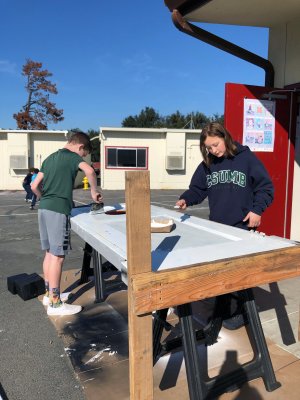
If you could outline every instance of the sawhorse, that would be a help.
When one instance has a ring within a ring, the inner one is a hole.
[[[172,340],[163,344],[160,342],[163,329],[169,327],[166,321],[168,309],[164,309],[157,312],[154,319],[153,332],[154,343],[153,350],[153,359],[155,363],[161,354],[168,352],[177,347],[183,345],[186,370],[190,399],[193,400],[211,400],[226,392],[238,389],[244,383],[260,377],[263,379],[267,391],[272,391],[280,387],[280,383],[276,379],[259,317],[251,288],[237,292],[236,295],[242,306],[242,314],[244,318],[248,335],[254,356],[251,361],[241,365],[239,369],[223,375],[212,378],[208,378],[208,373],[201,365],[197,348],[197,344],[213,345],[216,341],[225,316],[228,312],[230,305],[230,295],[222,295],[217,297],[211,321],[205,328],[197,331],[193,328],[192,308],[191,303],[177,306],[177,311],[181,327],[182,336]]]
[[[87,243],[85,243],[83,259],[82,266],[81,277],[79,281],[79,284],[87,283],[90,276],[94,276],[95,286],[95,303],[102,302],[105,298],[105,282],[103,276],[103,262],[101,254],[100,254]],[[93,264],[93,268],[89,267],[92,259]]]
[[[240,369],[215,378],[209,378],[207,372],[201,365],[197,348],[198,344],[212,345],[216,342],[224,320],[230,309],[230,295],[222,295],[217,297],[211,321],[206,327],[200,330],[195,330],[193,326],[192,307],[190,303],[177,306],[177,311],[183,335],[162,344],[161,340],[163,329],[171,329],[170,325],[166,322],[168,309],[159,310],[154,314],[153,329],[153,360],[154,364],[161,355],[181,346],[183,346],[190,400],[209,400],[228,391],[236,390],[245,382],[261,377],[264,382],[267,391],[272,391],[281,386],[276,379],[253,295],[252,289],[235,292],[239,302],[254,356],[252,360],[242,365]],[[103,268],[102,256],[87,243],[85,244],[80,284],[88,281],[89,276],[94,275],[95,283],[95,302],[102,302],[105,297],[105,285],[102,268]],[[92,259],[93,268],[89,267]]]

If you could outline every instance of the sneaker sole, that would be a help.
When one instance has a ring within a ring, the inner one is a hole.
[[[48,316],[65,316],[74,315],[78,313],[82,310],[82,307],[80,306],[74,306],[74,308],[70,309],[66,309],[62,307],[53,308],[48,306],[47,313]]]

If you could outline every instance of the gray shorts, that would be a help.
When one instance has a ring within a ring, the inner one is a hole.
[[[68,253],[68,249],[70,245],[70,223],[69,216],[52,211],[44,209],[38,209],[38,217],[40,237],[42,250],[45,250],[56,256],[64,256]]]

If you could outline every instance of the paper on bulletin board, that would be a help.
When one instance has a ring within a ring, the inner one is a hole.
[[[275,102],[270,100],[244,99],[244,112],[243,141],[243,145],[247,145],[252,151],[261,152],[271,152],[274,150],[275,132]]]

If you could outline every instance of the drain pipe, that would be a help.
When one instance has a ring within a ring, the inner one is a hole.
[[[251,63],[265,70],[265,86],[270,87],[274,87],[274,69],[272,63],[268,60],[261,57],[224,39],[217,36],[209,32],[186,21],[177,9],[174,9],[172,13],[172,20],[174,24],[179,30],[204,42]]]

